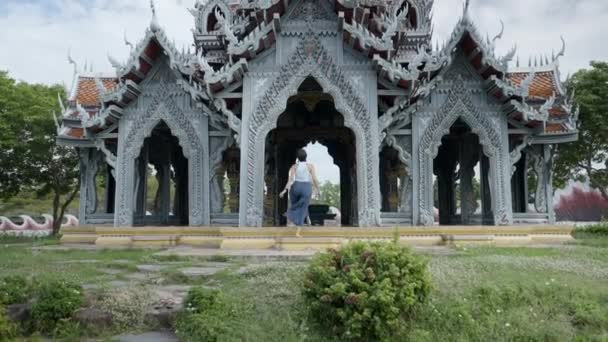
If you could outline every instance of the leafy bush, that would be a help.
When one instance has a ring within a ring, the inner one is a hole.
[[[103,299],[99,302],[99,308],[105,312],[110,314],[112,318],[112,325],[117,329],[122,331],[141,328],[144,326],[146,310],[152,305],[152,296],[150,291],[144,286],[132,286],[122,289],[118,289],[105,295]]]
[[[5,309],[0,302],[0,341],[10,340],[16,336],[17,331],[17,327],[11,322],[10,322],[6,316]]]
[[[601,236],[603,237],[608,236],[608,222],[604,222],[602,223],[590,226],[582,227],[575,228],[572,234],[573,234],[574,237],[583,236]]]
[[[0,304],[8,305],[15,304],[21,304],[26,302],[29,297],[29,288],[27,280],[21,276],[9,276],[0,280]]]
[[[175,326],[177,335],[181,341],[206,341],[210,342],[219,341],[241,341],[246,340],[247,333],[246,329],[239,329],[242,309],[236,302],[231,300],[221,292],[217,290],[213,290],[200,287],[196,287],[191,289],[184,303],[184,311],[179,315]]]
[[[303,286],[303,295],[308,307],[310,321],[318,325],[321,331],[326,331],[342,340],[391,340],[392,336],[402,326],[402,322],[418,304],[424,302],[430,291],[430,279],[425,261],[411,252],[409,248],[393,243],[372,243],[356,242],[348,244],[339,250],[331,250],[327,253],[317,254],[307,269]]]
[[[83,292],[80,285],[64,280],[55,280],[41,283],[36,292],[36,299],[32,307],[31,316],[35,329],[46,333],[54,331],[59,321],[70,318],[73,312],[80,307],[83,302]]]

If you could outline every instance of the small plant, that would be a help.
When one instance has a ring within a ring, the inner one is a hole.
[[[123,331],[140,328],[144,326],[145,318],[145,314],[147,310],[152,304],[152,296],[149,290],[144,286],[133,286],[123,289],[119,289],[109,293],[99,302],[99,308],[105,312],[109,313],[112,318],[112,325],[118,330]]]
[[[333,249],[326,253],[317,254],[306,271],[303,287],[303,296],[308,307],[310,323],[318,325],[321,331],[326,331],[341,340],[390,340],[403,325],[403,320],[411,314],[418,304],[424,302],[430,291],[430,279],[425,261],[415,255],[406,247],[394,243],[370,243],[357,242],[348,244],[339,250]]]
[[[574,237],[582,236],[585,237],[597,236],[598,237],[608,237],[608,222],[602,222],[602,223],[594,225],[582,227],[575,228],[572,233]]]
[[[175,332],[181,341],[239,341],[246,340],[247,333],[246,329],[239,329],[241,316],[244,308],[236,303],[232,301],[221,292],[217,290],[206,289],[201,287],[196,287],[191,289],[184,303],[184,310],[178,317],[175,327]]]
[[[6,341],[10,340],[15,337],[17,333],[17,329],[16,325],[9,321],[6,316],[5,309],[0,302],[0,341]]]
[[[8,305],[25,303],[29,296],[29,288],[28,283],[25,277],[21,276],[8,276],[0,280],[0,304]]]
[[[83,302],[83,292],[80,285],[64,280],[55,280],[42,283],[38,288],[36,292],[36,299],[32,307],[32,320],[34,327],[41,332],[48,333],[53,332],[60,321],[70,318],[73,312],[80,307]]]

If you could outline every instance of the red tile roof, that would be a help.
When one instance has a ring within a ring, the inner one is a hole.
[[[559,95],[558,87],[555,83],[555,79],[553,71],[549,71],[547,72],[539,72],[535,74],[535,77],[530,87],[529,92],[529,97],[535,97],[548,99],[554,94]],[[529,74],[524,72],[519,72],[515,73],[511,73],[507,74],[507,78],[511,80],[515,85],[520,85],[521,83]]]
[[[99,92],[96,86],[95,79],[92,77],[85,77],[81,76],[78,81],[78,85],[76,91],[76,99],[81,105],[86,106],[100,106],[100,101]],[[116,87],[117,79],[113,78],[100,78],[101,82],[108,91],[112,90]]]

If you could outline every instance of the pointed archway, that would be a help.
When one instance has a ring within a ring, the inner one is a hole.
[[[438,111],[422,121],[425,125],[421,131],[417,148],[418,156],[416,161],[418,173],[418,182],[415,182],[414,203],[419,203],[415,208],[415,216],[421,225],[434,225],[433,202],[433,178],[434,160],[437,156],[444,136],[450,132],[450,128],[459,119],[468,125],[473,133],[479,137],[479,143],[482,147],[483,153],[489,160],[488,170],[490,182],[488,186],[490,190],[492,201],[492,211],[495,225],[511,225],[513,221],[511,206],[510,163],[508,145],[503,143],[506,139],[506,133],[500,134],[501,130],[495,126],[494,118],[490,117],[477,108],[462,76],[458,74],[445,101]]]
[[[329,94],[334,100],[336,109],[344,118],[344,126],[352,130],[355,136],[357,156],[356,161],[358,190],[357,195],[357,226],[376,226],[381,224],[380,218],[378,168],[378,145],[377,118],[370,115],[366,103],[339,66],[334,63],[333,59],[313,33],[309,32],[300,42],[286,64],[281,67],[281,71],[266,89],[258,102],[253,104],[249,115],[244,115],[241,145],[243,149],[241,164],[248,172],[241,177],[240,226],[261,226],[263,222],[263,206],[264,182],[263,178],[264,160],[265,148],[266,137],[270,131],[276,127],[278,117],[285,111],[289,97],[296,95],[301,84],[311,76],[322,88],[324,93]]]

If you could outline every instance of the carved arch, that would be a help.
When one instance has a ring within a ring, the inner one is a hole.
[[[502,137],[498,128],[494,126],[493,119],[476,107],[462,77],[458,75],[446,100],[437,113],[433,115],[431,121],[424,129],[420,139],[418,148],[419,162],[419,222],[424,225],[432,225],[434,220],[432,211],[433,201],[432,181],[433,161],[437,155],[443,136],[449,133],[450,128],[459,117],[471,128],[473,133],[478,136],[485,155],[490,159],[490,168],[492,201],[495,223],[500,225],[509,224],[512,219],[511,211],[508,207],[510,195],[505,189],[511,185],[505,183],[505,179],[511,179],[505,176],[506,165],[510,165],[510,161],[504,159],[504,146],[502,146]]]
[[[189,218],[190,225],[202,225],[204,221],[205,211],[201,194],[203,193],[203,145],[194,124],[191,120],[173,100],[171,90],[166,84],[162,84],[158,89],[151,94],[152,101],[142,109],[134,109],[127,117],[128,121],[122,122],[119,144],[119,158],[117,180],[118,197],[116,203],[116,213],[115,226],[128,226],[132,225],[134,202],[133,192],[134,182],[134,169],[135,159],[139,155],[145,139],[150,136],[154,128],[160,121],[164,121],[170,129],[172,134],[177,137],[178,143],[182,148],[184,155],[188,160],[189,198],[190,213]]]
[[[301,39],[295,52],[289,59],[286,65],[282,66],[279,75],[275,78],[261,97],[249,119],[246,143],[246,150],[243,154],[242,164],[248,171],[246,177],[242,178],[241,189],[247,189],[241,199],[241,208],[247,208],[241,215],[241,225],[260,226],[262,222],[262,198],[259,189],[263,188],[262,180],[263,158],[257,158],[264,153],[266,136],[277,124],[277,119],[286,110],[288,98],[297,94],[298,88],[307,77],[313,77],[326,92],[332,96],[337,110],[344,118],[344,125],[353,131],[356,137],[358,201],[358,220],[360,226],[380,225],[379,188],[377,183],[378,171],[377,137],[372,133],[377,132],[377,128],[373,127],[369,111],[357,90],[352,85],[350,80],[323,47],[317,37],[310,33]]]
[[[232,13],[226,3],[222,0],[211,0],[209,3],[205,4],[205,8],[199,12],[198,17],[199,27],[202,32],[210,32],[214,31],[213,28],[209,29],[210,24],[209,19],[212,18],[218,20],[215,16],[215,10],[218,9],[225,17],[230,23],[231,19]]]

